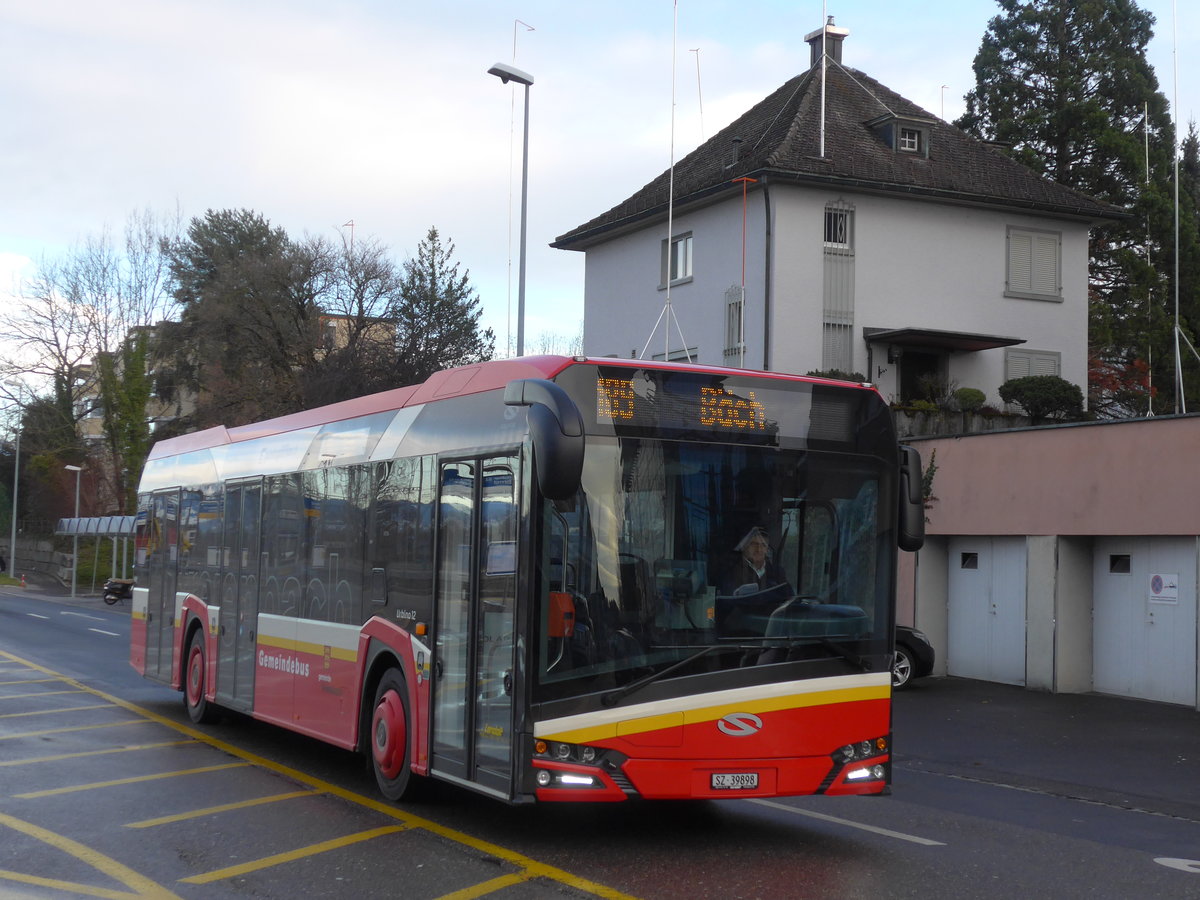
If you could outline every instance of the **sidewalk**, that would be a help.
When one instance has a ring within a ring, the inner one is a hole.
[[[26,572],[25,577],[26,583],[24,587],[17,585],[1,585],[0,591],[15,594],[23,594],[47,601],[82,607],[98,607],[128,612],[131,605],[129,601],[122,601],[109,607],[104,603],[99,584],[94,592],[89,581],[87,585],[76,585],[75,598],[71,597],[71,584],[64,585],[51,576],[40,572]]]
[[[923,679],[895,697],[894,736],[897,782],[903,782],[904,770],[922,770],[1041,791],[1130,808],[1138,808],[1200,821],[1200,712],[1185,707],[1093,694],[1048,694],[1018,687],[951,677]]]

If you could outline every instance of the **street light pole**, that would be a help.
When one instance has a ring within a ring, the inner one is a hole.
[[[16,578],[16,541],[18,510],[20,447],[23,408],[20,398],[23,394],[24,383],[14,378],[4,380],[4,385],[14,388],[19,392],[17,400],[18,416],[15,431],[14,473],[13,478],[12,511],[8,567],[9,574]]]
[[[21,432],[18,426],[16,433],[14,460],[14,467],[12,505],[12,513],[9,556],[9,574],[16,578],[16,541],[18,506],[20,449]]]
[[[522,356],[524,349],[526,256],[527,212],[530,87],[533,83],[533,76],[512,66],[502,63],[496,63],[487,72],[499,78],[506,84],[511,80],[525,86],[521,205],[519,249],[517,356]]]
[[[76,483],[73,538],[72,580],[71,589],[71,600],[75,599],[76,594],[78,549],[78,523],[80,507],[80,484],[82,467],[73,465],[65,465],[65,470],[76,472]]]

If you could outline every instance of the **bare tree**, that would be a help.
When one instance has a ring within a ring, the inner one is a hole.
[[[574,356],[583,354],[584,338],[582,321],[574,335],[565,335],[553,332],[541,332],[533,342],[534,352],[538,354]]]
[[[11,349],[0,362],[0,396],[27,407],[26,387],[39,396],[38,434],[30,435],[41,451],[77,464],[87,454],[77,431],[79,420],[95,410],[103,411],[101,437],[105,455],[93,461],[95,483],[120,509],[125,507],[145,456],[150,431],[144,414],[150,387],[146,371],[146,330],[171,312],[171,300],[165,289],[165,263],[162,253],[163,240],[179,222],[144,211],[130,215],[119,250],[106,230],[56,259],[43,260],[32,278],[21,286],[22,307],[1,321]]]

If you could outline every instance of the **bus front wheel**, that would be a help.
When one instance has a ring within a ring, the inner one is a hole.
[[[197,629],[193,633],[188,645],[184,674],[184,696],[185,704],[190,720],[196,724],[203,724],[215,721],[217,714],[215,706],[206,700],[207,680],[206,651],[203,629]]]
[[[407,689],[403,678],[396,669],[389,669],[383,676],[376,691],[371,726],[371,750],[374,773],[381,792],[390,801],[399,801],[410,792],[411,775],[408,752],[409,740],[409,715]]]

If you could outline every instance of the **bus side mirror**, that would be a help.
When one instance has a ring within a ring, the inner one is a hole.
[[[922,493],[922,471],[920,453],[912,446],[901,445],[900,450],[898,533],[898,545],[901,550],[915,552],[923,546],[925,533],[924,499]]]
[[[581,476],[585,441],[582,417],[577,407],[563,389],[551,381],[540,379],[523,379],[509,382],[505,389],[504,400],[505,405],[528,407],[528,421],[534,456],[534,469],[541,491],[546,498],[552,500],[566,500],[578,490]]]

